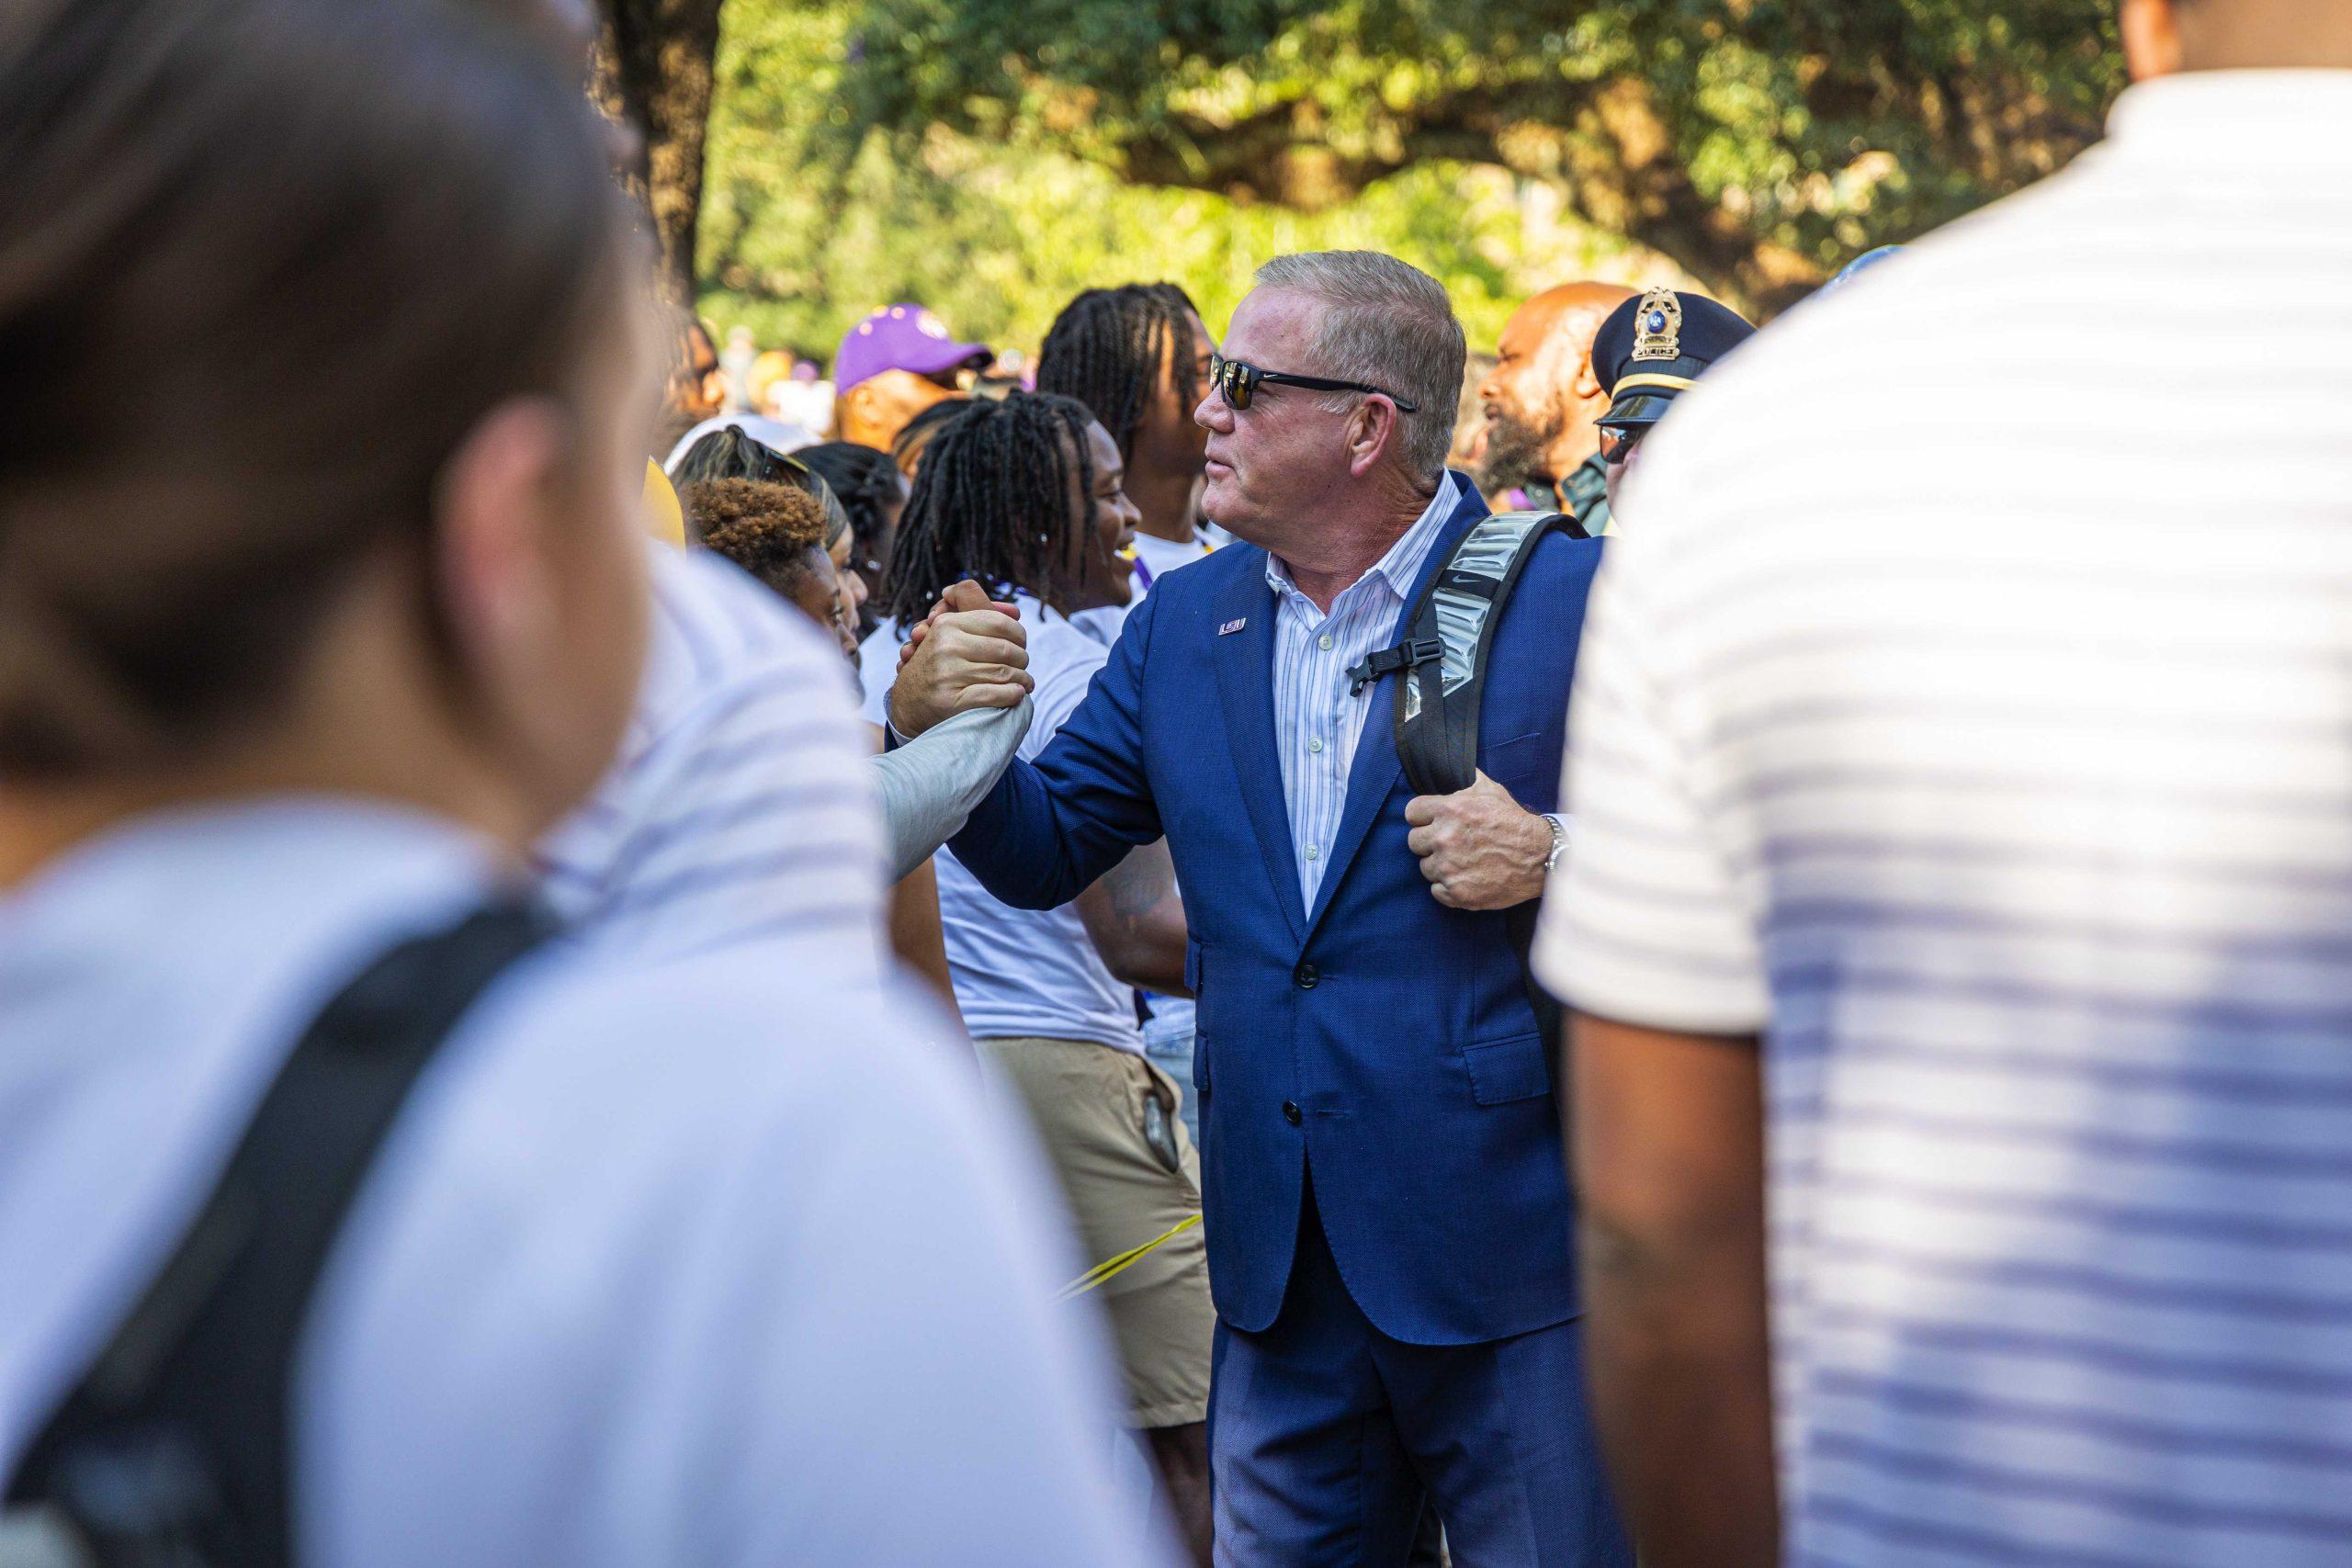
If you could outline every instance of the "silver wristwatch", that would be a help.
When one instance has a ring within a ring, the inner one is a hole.
[[[1566,818],[1558,814],[1542,814],[1551,832],[1551,846],[1544,862],[1544,869],[1547,875],[1557,866],[1566,848],[1568,836]]]

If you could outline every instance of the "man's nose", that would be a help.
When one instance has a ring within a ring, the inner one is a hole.
[[[1213,432],[1223,434],[1231,427],[1230,411],[1218,392],[1213,389],[1201,400],[1193,412],[1193,417],[1195,423]]]

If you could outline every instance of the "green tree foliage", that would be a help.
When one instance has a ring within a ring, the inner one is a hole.
[[[1476,337],[1487,339],[1527,288],[1597,265],[1617,276],[1678,272],[1732,302],[1769,312],[1863,248],[1912,236],[2055,169],[2090,140],[2120,76],[2104,0],[728,0],[701,255],[709,308],[774,336],[821,347],[870,304],[902,296],[933,304],[961,331],[1034,343],[1057,303],[1086,284],[1163,276],[1186,283],[1220,321],[1260,259],[1283,249],[1362,243],[1408,255],[1453,287]]]

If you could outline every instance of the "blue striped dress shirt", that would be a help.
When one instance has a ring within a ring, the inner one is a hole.
[[[1427,509],[1365,575],[1335,598],[1327,615],[1295,585],[1286,563],[1269,552],[1265,576],[1277,599],[1272,695],[1282,779],[1303,902],[1311,909],[1344,807],[1351,769],[1376,686],[1351,694],[1347,671],[1395,640],[1408,595],[1458,496],[1459,479],[1448,472]]]

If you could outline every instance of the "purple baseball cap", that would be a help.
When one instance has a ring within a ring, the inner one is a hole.
[[[927,377],[967,365],[983,366],[994,357],[987,345],[956,341],[942,321],[927,309],[912,304],[901,303],[876,310],[854,327],[842,339],[833,365],[835,391],[842,395],[870,378],[894,368]]]

